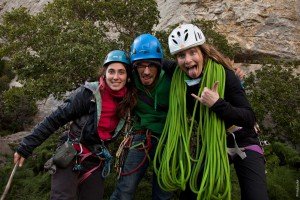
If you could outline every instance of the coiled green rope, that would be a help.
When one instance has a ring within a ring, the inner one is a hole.
[[[178,68],[174,71],[170,92],[170,104],[165,126],[154,157],[154,169],[158,177],[158,182],[161,188],[167,191],[173,191],[179,189],[184,190],[188,181],[193,192],[198,194],[197,199],[230,199],[231,195],[230,170],[226,149],[226,132],[224,122],[217,118],[215,113],[210,111],[208,107],[201,104],[196,101],[192,117],[189,122],[186,107],[186,85],[184,81],[186,74]],[[225,83],[225,72],[223,66],[209,59],[204,69],[204,73],[198,94],[199,96],[205,87],[211,88],[216,81],[219,81],[218,92],[221,98],[224,97]],[[195,155],[195,159],[191,156],[190,149],[192,134],[195,134],[197,145]],[[200,109],[197,131],[193,131],[196,109]],[[202,176],[200,183],[196,181]]]
[[[186,134],[181,133],[188,133],[188,126],[186,112],[186,102],[185,98],[169,98],[173,106],[169,108],[168,114],[163,132],[158,144],[157,151],[154,159],[154,163],[160,163],[161,167],[155,169],[160,178],[158,179],[160,187],[166,190],[171,191],[176,190],[180,188],[184,190],[189,177],[191,172],[191,162],[189,158],[189,140]],[[170,90],[173,97],[179,97],[186,94],[186,85],[184,81],[181,81],[185,73],[177,68],[173,76],[172,83],[177,79],[176,84],[171,84]],[[168,132],[172,133],[172,137],[168,137]],[[177,90],[176,87],[184,89]],[[174,118],[171,116],[177,116]],[[165,143],[168,146],[164,146]]]

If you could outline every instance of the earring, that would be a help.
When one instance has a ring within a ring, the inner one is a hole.
[[[129,78],[128,77],[127,82],[131,82],[131,79]]]

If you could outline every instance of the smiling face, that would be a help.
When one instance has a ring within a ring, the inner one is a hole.
[[[141,83],[146,86],[150,87],[154,84],[157,77],[158,72],[158,68],[155,64],[148,62],[140,62],[134,67],[136,67]]]
[[[106,79],[106,83],[113,91],[117,91],[121,89],[125,86],[127,79],[127,74],[125,66],[121,63],[118,63],[117,62],[109,64],[106,70],[105,75]]]
[[[204,58],[202,53],[199,47],[193,47],[186,50],[184,50],[178,53],[176,56],[179,67],[191,78],[197,78],[201,75],[203,68]]]

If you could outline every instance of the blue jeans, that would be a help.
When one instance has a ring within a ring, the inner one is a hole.
[[[118,181],[115,189],[112,195],[111,194],[110,200],[132,200],[135,192],[140,182],[144,176],[149,165],[149,159],[147,158],[143,165],[131,174],[127,175],[121,176]],[[123,167],[122,173],[132,172],[139,164],[143,162],[143,159],[147,156],[144,150],[139,150],[140,145],[138,148],[133,148],[129,150],[128,154]],[[152,200],[166,200],[171,199],[172,193],[163,190],[158,186],[156,175],[153,171],[152,184]],[[157,145],[157,139],[152,137],[151,138],[152,147],[148,153],[151,160],[154,157]],[[146,138],[145,134],[136,134],[133,139],[132,146],[141,142],[145,142]]]

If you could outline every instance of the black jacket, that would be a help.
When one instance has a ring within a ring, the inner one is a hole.
[[[99,92],[98,86],[98,82],[91,83],[87,83],[75,90],[73,94],[69,98],[65,100],[63,104],[57,108],[54,112],[44,119],[41,123],[34,127],[31,134],[23,138],[23,139],[17,149],[17,151],[22,157],[26,158],[31,155],[33,151],[36,147],[40,145],[52,134],[61,127],[68,123],[72,121],[70,128],[69,134],[71,137],[71,139],[81,138],[80,142],[92,151],[95,151],[96,146],[102,143],[98,135],[97,130],[98,122],[100,117],[101,109],[101,96]],[[118,133],[124,124],[124,120],[120,120],[120,121],[113,137],[116,137]]]
[[[221,98],[209,109],[216,113],[217,116],[223,120],[224,120],[226,128],[228,128],[233,125],[239,126],[244,128],[235,133],[237,144],[241,147],[247,146],[253,144],[259,144],[258,138],[256,133],[254,127],[256,120],[255,115],[246,97],[244,89],[242,88],[240,80],[235,75],[234,71],[225,68],[226,77],[224,99]],[[187,91],[187,102],[188,112],[192,113],[195,100],[191,95],[191,93],[197,94],[200,86],[199,84],[192,86],[188,86]],[[227,135],[227,143],[228,147],[234,147],[232,135]],[[194,116],[198,116],[197,114]]]

